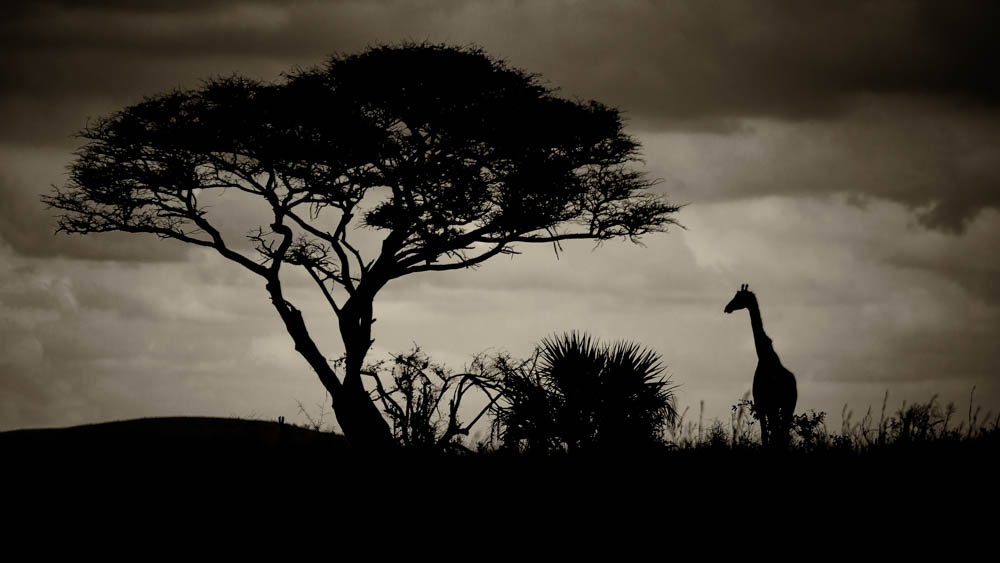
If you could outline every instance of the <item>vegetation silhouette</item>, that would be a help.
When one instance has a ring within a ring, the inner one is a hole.
[[[364,372],[375,380],[375,393],[391,424],[393,436],[402,447],[422,453],[447,452],[468,452],[472,450],[464,442],[471,430],[490,410],[501,397],[502,390],[496,383],[496,378],[485,355],[477,355],[465,373],[456,373],[442,365],[434,362],[416,344],[409,353],[393,354],[390,362],[380,362],[367,366]],[[486,396],[487,401],[467,423],[459,418],[463,400],[474,390]],[[383,378],[389,379],[389,386],[383,383]]]
[[[828,426],[823,413],[806,413],[815,421],[809,440],[793,425],[793,438],[787,451],[761,447],[759,441],[739,437],[756,421],[744,415],[741,428],[715,422],[703,433],[679,416],[666,430],[672,444],[646,449],[639,460],[615,450],[610,456],[564,455],[524,455],[505,447],[474,452],[452,448],[449,454],[410,455],[410,449],[398,449],[389,463],[359,451],[339,435],[262,420],[202,419],[146,419],[68,428],[0,432],[0,450],[5,455],[0,474],[8,485],[7,506],[21,517],[32,507],[49,514],[52,506],[82,504],[88,517],[105,525],[104,510],[120,515],[123,506],[138,505],[127,516],[142,513],[145,526],[157,512],[174,520],[195,516],[208,498],[211,518],[218,519],[218,506],[232,506],[256,519],[262,514],[283,514],[290,502],[302,515],[312,505],[320,523],[343,514],[369,524],[381,517],[412,512],[412,507],[441,506],[465,508],[470,514],[494,510],[510,515],[509,506],[550,520],[560,509],[589,520],[606,513],[632,523],[630,508],[682,501],[689,506],[707,506],[715,515],[720,500],[743,510],[787,512],[787,507],[821,501],[827,507],[857,500],[862,507],[876,499],[894,509],[925,516],[934,508],[953,510],[966,500],[988,508],[996,497],[995,459],[1000,440],[1000,416],[985,415],[973,407],[958,417],[952,404],[944,406],[933,400],[877,415],[866,414],[860,421]],[[208,529],[217,531],[223,524],[206,522]],[[85,502],[78,500],[81,493],[93,498]],[[234,518],[242,530],[245,520]]]
[[[669,441],[609,450],[577,449],[572,456],[565,441],[551,440],[528,456],[522,444],[501,443],[474,451],[463,448],[437,449],[399,448],[388,463],[355,447],[342,436],[274,421],[219,419],[145,419],[65,428],[0,432],[4,482],[37,505],[40,491],[52,492],[56,500],[87,490],[100,497],[96,507],[118,494],[147,501],[149,494],[201,496],[217,500],[220,490],[232,491],[237,499],[251,499],[250,511],[259,508],[260,492],[273,487],[277,499],[314,499],[326,514],[333,499],[342,510],[345,501],[396,513],[399,507],[444,502],[449,494],[477,509],[497,503],[519,507],[538,507],[545,514],[562,501],[586,511],[607,500],[630,499],[646,503],[660,496],[664,501],[689,496],[693,502],[716,496],[753,506],[786,506],[804,495],[826,497],[833,503],[848,498],[893,498],[926,508],[928,500],[970,498],[987,503],[996,481],[992,472],[1000,439],[1000,417],[970,405],[966,416],[958,416],[954,405],[941,405],[933,399],[888,412],[884,400],[881,416],[869,412],[856,423],[845,408],[843,425],[828,428],[825,413],[809,412],[796,416],[788,449],[763,448],[746,405],[735,407],[730,424],[711,422],[704,433],[680,414],[665,427]],[[324,487],[332,479],[347,484],[343,487]],[[527,360],[529,366],[540,363],[540,356]]]
[[[774,350],[771,340],[764,331],[760,310],[755,294],[749,290],[747,284],[743,284],[729,303],[724,308],[725,313],[730,314],[735,310],[748,309],[758,362],[754,375],[752,390],[754,400],[751,411],[760,422],[760,435],[762,443],[766,446],[770,443],[780,446],[786,445],[797,399],[797,389],[794,375],[782,365],[778,356]]]
[[[664,430],[677,416],[673,388],[669,380],[661,377],[664,369],[659,355],[634,343],[623,341],[602,345],[588,335],[575,333],[543,339],[533,359],[516,365],[497,363],[497,385],[501,391],[501,399],[493,404],[494,432],[505,448],[528,453],[548,453],[641,452],[664,444]]]
[[[894,412],[888,408],[888,390],[885,395],[877,419],[870,406],[860,420],[853,420],[853,412],[844,406],[839,427],[829,428],[827,413],[811,410],[792,417],[787,454],[821,457],[871,455],[889,458],[924,453],[974,453],[978,451],[990,451],[1000,444],[1000,413],[983,412],[981,407],[975,406],[973,388],[966,416],[962,417],[953,403],[941,404],[934,395],[928,402],[908,404],[904,401]],[[732,406],[732,416],[728,424],[715,420],[705,432],[699,432],[696,423],[685,420],[687,411],[683,412],[674,424],[667,427],[667,434],[675,450],[686,451],[710,450],[732,452],[774,452],[761,447],[760,432],[751,413],[754,403],[745,398]]]
[[[86,141],[70,168],[70,182],[42,200],[61,212],[58,231],[82,234],[115,231],[150,234],[208,248],[258,276],[295,346],[330,394],[336,418],[348,439],[358,445],[383,450],[393,443],[391,430],[362,383],[362,370],[371,345],[375,295],[393,280],[413,273],[472,268],[495,256],[516,254],[517,243],[558,243],[576,239],[602,241],[620,237],[635,242],[646,233],[666,231],[678,209],[649,189],[654,183],[637,170],[640,143],[625,133],[620,111],[597,102],[560,99],[536,77],[472,47],[406,43],[372,47],[358,54],[333,56],[321,67],[293,71],[274,83],[236,75],[207,80],[201,88],[158,94],[91,123],[77,135]],[[292,266],[307,273],[337,319],[345,355],[342,376],[336,373],[308,330],[301,311],[290,301],[280,276]],[[264,208],[267,219],[244,224],[245,240],[225,233],[213,213],[226,201],[252,201]],[[372,254],[356,239],[356,226],[376,231],[383,237]]]

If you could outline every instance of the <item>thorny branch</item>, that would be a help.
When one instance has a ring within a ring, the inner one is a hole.
[[[375,381],[374,393],[392,422],[394,435],[406,446],[442,449],[462,447],[454,438],[468,435],[470,431],[501,398],[499,386],[485,372],[482,359],[475,360],[472,367],[480,372],[452,373],[441,366],[431,363],[417,346],[410,353],[394,355],[387,373],[393,383],[388,389],[382,381],[382,375],[386,371],[385,362],[370,365],[363,373]],[[480,409],[469,423],[461,423],[459,410],[463,400],[469,392],[474,390],[481,392],[487,400],[487,404]]]

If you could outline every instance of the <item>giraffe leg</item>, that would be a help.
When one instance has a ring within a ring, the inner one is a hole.
[[[759,417],[761,438],[763,447],[764,446],[765,448],[768,444],[768,429],[767,420],[768,416],[762,412]]]
[[[774,422],[772,425],[772,433],[771,440],[773,444],[779,448],[783,447],[785,445],[787,434],[787,429],[782,411],[777,411],[774,418]]]
[[[783,442],[786,446],[790,444],[791,440],[792,420],[793,413],[790,409],[782,413],[783,427],[782,434]]]

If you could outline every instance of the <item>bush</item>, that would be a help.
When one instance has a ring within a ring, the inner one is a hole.
[[[507,357],[499,357],[494,365],[498,385],[502,390],[503,400],[493,406],[494,432],[504,447],[529,452],[589,452],[601,450],[638,450],[664,444],[664,428],[676,420],[677,414],[670,380],[661,377],[664,369],[659,355],[634,343],[622,341],[603,346],[586,335],[572,333],[542,340],[532,360],[516,362]]]
[[[496,390],[491,383],[483,357],[477,356],[466,373],[455,373],[442,365],[435,363],[415,344],[409,353],[393,354],[391,361],[367,365],[363,373],[374,378],[375,386],[374,395],[391,424],[392,435],[399,445],[411,450],[434,451],[470,451],[464,443],[470,431],[496,400]],[[460,410],[463,399],[471,392],[483,395],[489,402],[467,423],[460,420]],[[388,379],[389,385],[384,384],[382,379]]]

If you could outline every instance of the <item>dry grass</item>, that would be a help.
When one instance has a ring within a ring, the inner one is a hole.
[[[840,429],[830,429],[826,412],[807,411],[793,417],[789,451],[798,453],[835,452],[861,454],[865,453],[959,446],[965,444],[996,444],[1000,437],[1000,413],[984,412],[981,406],[975,406],[975,387],[970,394],[969,406],[962,416],[954,403],[941,404],[935,394],[927,402],[902,405],[894,411],[888,410],[888,390],[885,395],[877,418],[870,407],[859,420],[854,420],[854,414],[846,404],[842,410]],[[749,450],[760,448],[759,426],[752,410],[752,402],[746,395],[733,406],[728,424],[716,419],[706,424],[703,418],[704,406],[702,401],[697,423],[688,418],[691,409],[685,409],[676,422],[667,429],[667,439],[671,449],[680,450],[716,449]]]

